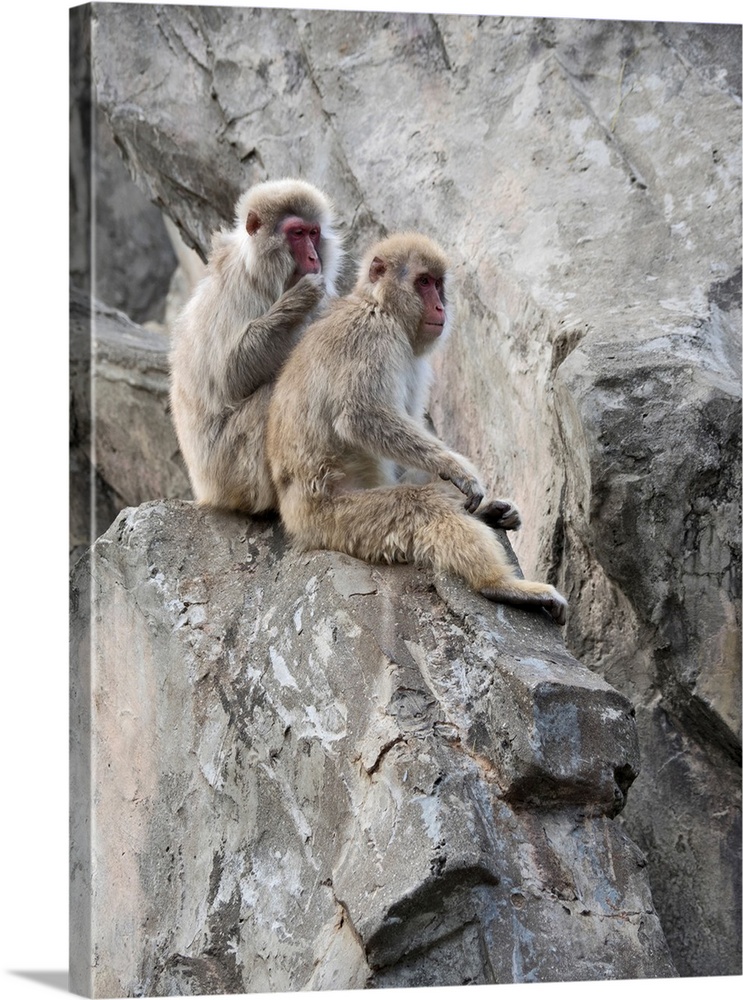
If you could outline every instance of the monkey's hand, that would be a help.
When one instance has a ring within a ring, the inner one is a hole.
[[[520,513],[515,504],[510,499],[497,499],[488,502],[477,511],[477,516],[485,522],[489,527],[510,530],[517,530],[521,525],[521,518]]]
[[[452,454],[450,463],[447,468],[439,471],[440,478],[449,481],[466,496],[465,510],[470,513],[474,513],[479,506],[484,496],[484,488],[481,484],[476,471],[460,456],[456,456]]]
[[[273,318],[288,325],[293,325],[304,320],[323,298],[325,294],[325,280],[322,274],[304,275],[291,287],[285,291],[271,308],[270,312]]]

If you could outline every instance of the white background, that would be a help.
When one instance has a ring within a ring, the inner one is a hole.
[[[2,629],[2,780],[0,915],[0,994],[9,1000],[50,997],[67,988],[67,670],[67,263],[68,3],[57,0],[9,0],[0,16],[3,86],[2,197],[3,291],[11,312],[2,325],[2,376],[9,382],[2,394],[4,471],[0,522],[7,540],[0,605]],[[706,3],[663,0],[586,2],[429,0],[425,2],[319,2],[313,3],[262,3],[255,6],[306,6],[326,9],[405,10],[540,16],[563,16],[688,21],[742,21],[740,4],[711,0]],[[557,997],[621,996],[639,990],[672,997],[688,990],[725,997],[739,991],[741,980],[730,977],[705,980],[498,987],[498,997],[544,996]],[[425,994],[472,998],[493,988],[473,987],[464,990],[432,990]],[[402,992],[408,998],[421,995],[409,991],[385,991],[385,999]]]

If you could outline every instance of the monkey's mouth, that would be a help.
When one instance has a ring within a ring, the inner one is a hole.
[[[424,325],[426,331],[436,336],[443,332],[444,323],[427,322]]]

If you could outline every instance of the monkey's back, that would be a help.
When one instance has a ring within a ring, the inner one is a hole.
[[[228,417],[239,409],[227,394],[224,374],[231,354],[237,347],[249,321],[263,314],[271,305],[270,295],[255,288],[243,264],[227,255],[231,233],[215,235],[213,256],[205,275],[174,325],[170,358],[170,393],[171,411],[179,445],[188,469],[195,497],[201,502],[220,506],[259,510],[272,506],[274,499],[267,463],[261,458],[266,409],[265,392],[250,404],[251,416],[243,421],[242,435],[239,442],[246,454],[249,468],[245,470],[234,460],[235,446],[225,450],[220,429]],[[240,486],[239,478],[248,480],[244,491]]]
[[[223,254],[218,254],[216,259],[211,261],[206,275],[201,281],[174,326],[171,356],[171,377],[173,386],[182,389],[189,399],[197,401],[208,414],[219,413],[226,404],[223,372],[227,359],[239,343],[248,322],[264,314],[270,307],[273,301],[269,293],[256,287],[249,274],[240,262],[225,260]]]

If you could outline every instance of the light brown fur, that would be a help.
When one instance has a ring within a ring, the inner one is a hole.
[[[257,184],[238,200],[234,228],[215,232],[207,271],[175,326],[171,356],[171,409],[181,450],[188,469],[195,498],[199,503],[254,513],[275,509],[277,505],[264,448],[268,404],[276,375],[305,328],[327,296],[333,296],[341,254],[331,204],[319,190],[306,182],[290,179]],[[320,223],[322,234],[318,251],[323,274],[307,274],[296,281],[293,257],[277,227],[284,218],[294,215]],[[250,212],[260,217],[261,227],[252,236],[245,225]]]
[[[313,323],[279,375],[269,409],[267,447],[282,519],[293,540],[301,547],[339,550],[372,562],[408,562],[461,576],[475,589],[493,600],[544,607],[561,625],[565,620],[565,601],[551,585],[518,579],[499,541],[487,525],[463,508],[476,509],[484,493],[474,466],[423,428],[422,403],[430,377],[427,356],[447,336],[449,315],[441,335],[433,338],[423,327],[423,305],[415,283],[423,272],[446,279],[447,261],[439,247],[420,234],[396,234],[373,247],[362,263],[353,294],[334,303],[327,316]],[[452,493],[436,481],[421,485],[393,484],[397,466],[451,481],[466,499]],[[518,514],[508,502],[494,501],[497,522],[498,503],[509,527],[518,523]]]

